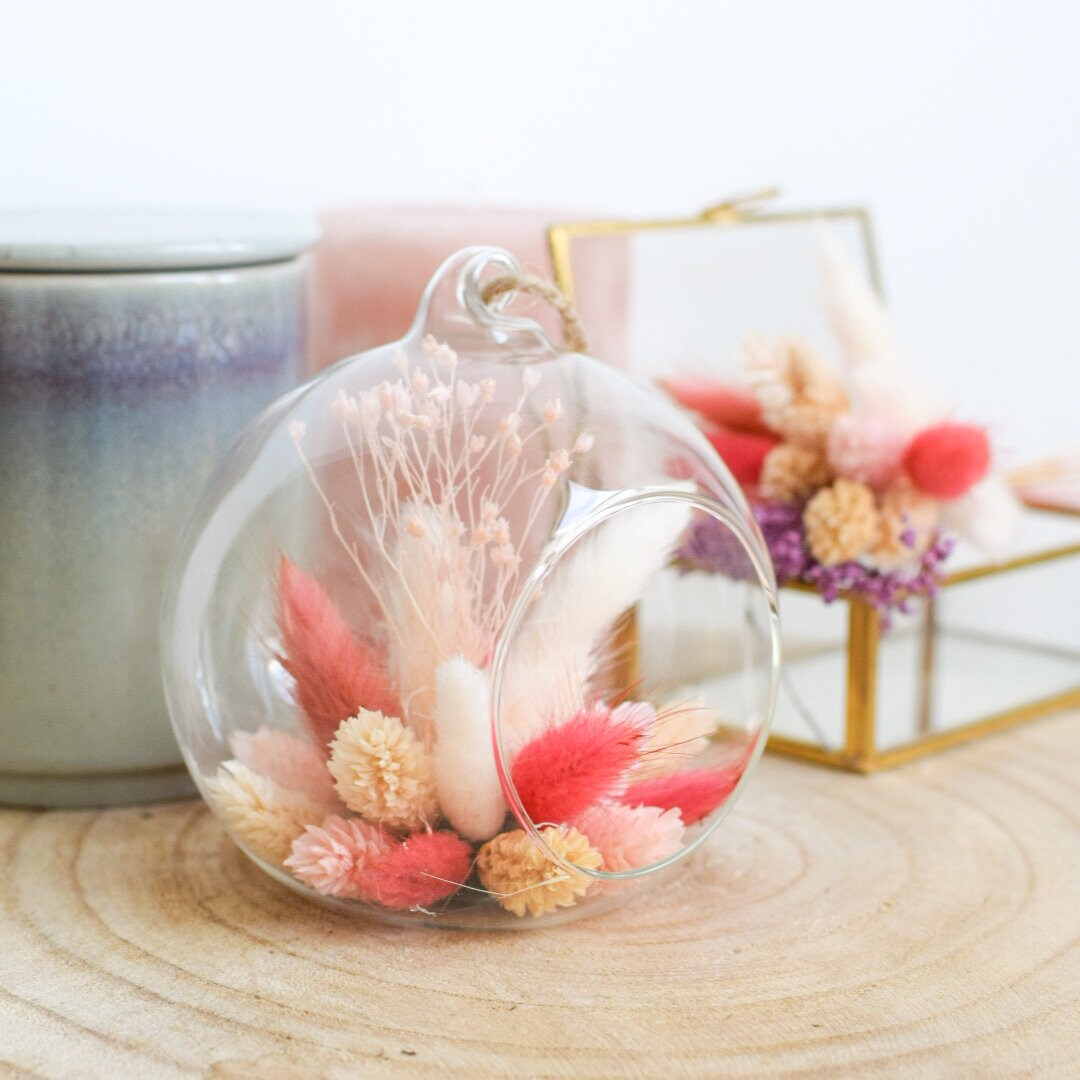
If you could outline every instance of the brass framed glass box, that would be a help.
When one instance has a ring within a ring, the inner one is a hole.
[[[887,632],[871,604],[842,596],[828,605],[815,587],[796,582],[783,587],[781,607],[785,662],[769,746],[773,751],[863,773],[886,768],[1071,705],[1080,705],[1080,625],[1061,597],[1080,595],[1080,516],[1032,508],[1025,511],[1017,547],[1006,560],[992,564],[961,545],[948,560],[938,596],[895,617]],[[869,215],[859,208],[771,212],[753,198],[728,200],[694,218],[659,221],[595,221],[552,226],[549,236],[558,283],[577,305],[588,331],[591,311],[605,313],[605,338],[592,343],[596,355],[611,357],[645,380],[680,373],[727,375],[740,341],[751,332],[795,334],[819,342],[829,333],[817,282],[816,237],[824,220],[880,294],[881,284]],[[688,642],[678,663],[703,665],[697,680],[728,679],[725,657],[737,653],[737,643],[695,640],[695,591],[691,572],[683,600]],[[626,295],[593,297],[575,288],[576,270],[608,258],[625,264]],[[632,633],[648,633],[648,612],[639,612]],[[609,318],[615,301],[624,307],[621,321]]]

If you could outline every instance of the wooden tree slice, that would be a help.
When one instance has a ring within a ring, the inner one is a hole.
[[[127,1078],[213,1077],[222,1080],[414,1076],[951,1076],[1080,1076],[1080,718],[1066,715],[892,773],[868,778],[768,758],[712,844],[673,883],[595,919],[525,934],[485,934],[389,928],[321,910],[267,878],[239,853],[201,803],[93,812],[0,812],[4,872],[0,880],[0,1076]]]

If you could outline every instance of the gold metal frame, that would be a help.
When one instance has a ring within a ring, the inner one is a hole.
[[[933,635],[927,632],[923,656],[920,737],[903,745],[880,750],[876,742],[878,654],[882,630],[876,609],[857,599],[840,600],[848,605],[844,747],[834,750],[789,737],[770,735],[767,748],[783,755],[863,773],[890,768],[1069,707],[1080,706],[1080,686],[946,730],[929,732],[929,690],[934,664]],[[815,220],[857,219],[862,231],[871,283],[883,295],[879,266],[869,212],[859,207],[767,212],[762,208],[779,193],[770,188],[727,199],[690,218],[642,221],[606,220],[551,225],[548,236],[556,282],[568,297],[576,299],[571,250],[573,239],[624,236],[645,231],[732,227]],[[997,563],[957,571],[944,578],[943,588],[1080,554],[1080,542]],[[636,668],[636,625],[630,612],[619,633],[630,663]],[[784,588],[817,594],[816,587],[793,582]],[[927,605],[926,620],[933,625],[934,604]]]
[[[883,289],[869,211],[862,207],[840,207],[811,210],[767,211],[762,208],[779,195],[777,188],[764,188],[752,192],[736,195],[708,207],[695,217],[652,220],[603,220],[555,224],[548,229],[548,240],[556,283],[571,300],[576,300],[571,250],[573,239],[622,236],[642,232],[773,224],[822,220],[855,219],[860,224],[872,283],[880,295]]]

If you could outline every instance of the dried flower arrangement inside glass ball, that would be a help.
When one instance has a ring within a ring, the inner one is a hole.
[[[536,322],[506,310],[514,297],[531,288],[561,307],[571,337],[577,328],[560,296],[525,276],[509,254],[470,248],[449,260],[431,282],[412,330],[402,341],[343,361],[277,403],[246,430],[207,489],[179,546],[163,618],[163,665],[171,716],[190,768],[207,800],[246,853],[279,880],[329,905],[394,919],[477,927],[534,925],[620,901],[696,846],[726,813],[760,750],[773,705],[778,659],[775,584],[761,538],[737,486],[694,424],[660,396],[578,350],[555,346]],[[728,538],[724,573],[688,573],[676,556],[695,524],[706,517]],[[693,595],[694,626],[683,618]]]

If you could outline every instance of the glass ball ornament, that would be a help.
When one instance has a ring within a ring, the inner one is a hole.
[[[737,485],[692,420],[659,394],[589,355],[559,346],[514,303],[514,291],[493,298],[492,279],[524,281],[515,259],[499,249],[472,248],[449,258],[426,289],[414,326],[403,340],[346,359],[279,400],[249,426],[213,476],[179,542],[162,615],[163,674],[172,722],[192,775],[237,844],[266,872],[300,893],[338,909],[399,921],[477,928],[537,926],[603,909],[667,879],[729,812],[763,747],[775,695],[779,656],[776,587],[764,545]],[[701,522],[723,554],[721,573],[694,573],[685,554]]]

